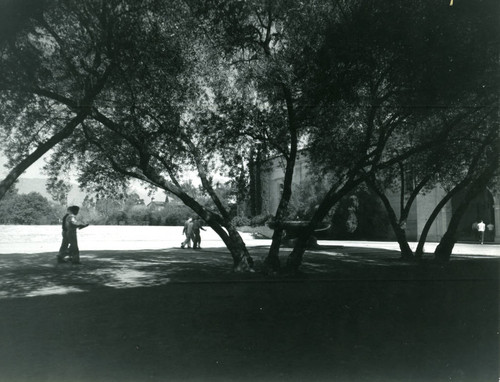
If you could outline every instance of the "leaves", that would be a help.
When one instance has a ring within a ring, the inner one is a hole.
[[[18,194],[10,195],[0,202],[0,224],[50,224],[57,223],[58,221],[57,211],[50,205],[47,199],[38,193],[34,192],[27,194]]]

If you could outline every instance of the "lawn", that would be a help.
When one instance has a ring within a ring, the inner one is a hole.
[[[301,278],[268,277],[260,273],[239,275],[230,272],[231,259],[223,249],[149,251],[102,251],[82,252],[82,266],[56,265],[50,254],[16,255],[2,255],[0,273],[2,288],[17,292],[0,299],[0,381],[100,382],[121,381],[391,381],[498,381],[499,351],[498,319],[499,315],[499,261],[495,258],[459,258],[442,267],[427,260],[424,264],[406,264],[399,261],[395,252],[333,247],[308,253]],[[46,283],[54,286],[57,281],[80,292],[61,295],[38,295],[31,293]],[[136,279],[121,279],[121,285],[114,276],[125,270],[131,271]],[[258,267],[265,253],[265,248],[252,248]]]

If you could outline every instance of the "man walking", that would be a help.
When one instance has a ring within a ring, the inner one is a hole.
[[[205,231],[206,230],[202,227],[202,223],[201,218],[198,217],[194,220],[193,225],[193,248],[197,248],[200,249],[201,239],[200,229]]]
[[[190,248],[190,244],[192,239],[193,233],[193,220],[194,219],[190,218],[185,222],[183,230],[182,234],[183,233],[186,237],[186,238],[181,244],[181,248],[184,248],[187,244],[187,248]]]
[[[79,212],[79,206],[70,206],[67,210],[67,214],[63,217],[62,224],[62,243],[56,260],[60,263],[66,262],[65,257],[69,256],[70,261],[75,264],[80,263],[79,249],[78,246],[76,229],[86,228],[89,224],[80,224],[76,218]]]

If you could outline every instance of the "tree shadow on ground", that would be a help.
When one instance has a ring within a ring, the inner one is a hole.
[[[78,380],[82,382],[99,381],[249,381],[348,381],[353,382],[384,381],[477,381],[496,380],[498,368],[498,260],[458,258],[443,266],[428,261],[421,264],[400,262],[396,252],[339,248],[308,251],[304,258],[305,277],[290,278],[268,277],[264,273],[240,274],[231,272],[232,258],[225,249],[214,248],[201,250],[83,251],[80,265],[56,264],[55,253],[0,255],[0,290],[7,292],[0,301],[2,316],[0,354],[2,365],[0,381]],[[267,253],[267,248],[250,248],[258,269]],[[88,292],[54,296],[57,288]],[[287,251],[283,251],[281,259],[286,260]]]
[[[484,258],[480,259],[461,256],[453,259],[447,264],[438,264],[429,259],[419,262],[405,262],[400,260],[398,251],[349,247],[324,247],[306,252],[301,269],[302,273],[296,277],[284,276],[267,276],[260,271],[268,250],[266,247],[256,247],[249,250],[255,261],[256,273],[236,273],[232,271],[233,261],[228,251],[223,248],[209,248],[200,250],[184,249],[117,251],[81,251],[81,264],[57,264],[54,253],[28,254],[12,254],[0,256],[0,298],[47,295],[89,291],[101,288],[126,288],[159,286],[169,283],[206,283],[223,282],[331,280],[409,280],[498,279],[500,259],[494,258]],[[282,265],[286,264],[287,251],[283,250],[280,254]]]
[[[195,250],[191,249],[181,250],[176,249],[160,251],[156,250],[112,251],[81,251],[81,264],[73,264],[69,263],[59,264],[55,261],[55,253],[27,254],[12,254],[0,256],[0,298],[12,297],[33,296],[89,291],[98,288],[127,288],[162,285],[171,282],[196,282],[234,279],[236,275],[232,272],[232,260],[227,251],[218,249],[204,250]]]
[[[419,261],[411,261],[401,260],[400,251],[357,247],[325,247],[308,251],[304,257],[302,269],[307,275],[324,276],[328,277],[343,278],[386,280],[412,280],[481,279],[496,280],[500,274],[500,258],[482,256],[464,255],[453,256],[449,262],[444,264],[435,261],[430,257],[425,257]]]

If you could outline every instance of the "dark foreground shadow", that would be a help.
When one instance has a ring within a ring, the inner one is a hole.
[[[268,278],[262,274],[237,275],[230,272],[231,260],[225,250],[183,251],[163,251],[105,252],[82,252],[82,266],[56,265],[51,254],[27,256],[9,255],[0,261],[2,291],[23,283],[27,291],[53,284],[61,284],[84,291],[76,294],[0,298],[0,381],[266,381],[389,381],[498,381],[499,340],[498,335],[498,276],[498,261],[456,260],[445,266],[403,264],[387,252],[345,257],[343,253],[308,252],[304,266],[307,277],[295,279]],[[265,249],[253,252],[257,264],[265,255]]]

